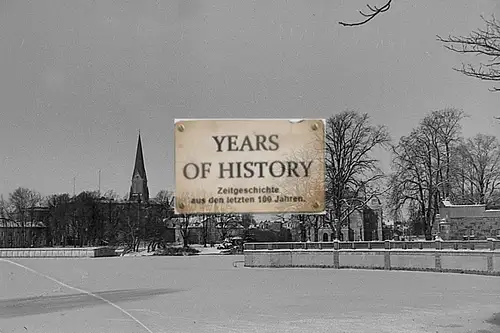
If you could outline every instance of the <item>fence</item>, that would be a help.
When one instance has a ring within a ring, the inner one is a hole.
[[[309,250],[320,250],[324,249],[337,250],[374,250],[379,249],[390,250],[394,249],[407,250],[490,250],[500,250],[500,240],[473,240],[469,241],[381,241],[359,242],[341,242],[337,241],[331,242],[286,242],[264,243],[245,243],[245,250]]]
[[[500,240],[478,241],[422,241],[340,242],[278,243],[251,243],[245,244],[244,258],[246,267],[283,267],[350,268],[394,270],[410,270],[467,273],[500,276]]]
[[[0,248],[0,258],[57,258],[61,257],[70,258],[83,258],[106,257],[116,256],[116,253],[114,249],[110,247],[94,247],[90,248],[12,248],[6,249]]]

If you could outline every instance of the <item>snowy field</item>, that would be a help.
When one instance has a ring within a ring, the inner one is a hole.
[[[500,332],[500,277],[418,272],[321,269],[266,269],[244,268],[240,262],[234,268],[233,261],[243,260],[243,256],[196,256],[192,257],[126,257],[91,259],[24,259],[0,260],[0,332],[86,333],[197,332],[387,332],[468,332],[487,333]]]

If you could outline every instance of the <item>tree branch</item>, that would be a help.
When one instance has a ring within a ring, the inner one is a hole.
[[[486,64],[481,62],[477,65],[467,64],[462,64],[462,68],[452,68],[465,75],[485,81],[500,81],[500,24],[493,15],[491,19],[486,19],[481,16],[486,25],[486,29],[478,29],[465,36],[449,36],[445,38],[438,35],[437,40],[441,42],[446,49],[461,54],[469,54],[484,57],[488,60]],[[489,88],[490,91],[495,92],[500,91],[498,87]]]
[[[363,13],[365,12],[359,11],[359,12],[365,19],[361,21],[353,23],[339,22],[340,25],[349,27],[356,26],[364,25],[373,19],[377,16],[389,10],[391,5],[392,0],[388,0],[382,7],[378,8],[377,6],[373,6],[369,4],[367,4],[369,11],[368,13]]]

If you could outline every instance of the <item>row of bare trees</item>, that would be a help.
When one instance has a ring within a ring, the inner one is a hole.
[[[350,216],[356,211],[362,210],[372,198],[386,199],[389,211],[395,220],[402,220],[404,215],[410,216],[412,223],[418,226],[420,232],[430,238],[440,203],[447,199],[456,204],[482,204],[493,206],[500,204],[500,144],[495,136],[479,134],[472,138],[463,138],[461,132],[461,122],[467,117],[463,111],[451,108],[430,112],[409,135],[403,137],[396,143],[392,143],[386,127],[372,124],[368,115],[348,110],[330,117],[326,123],[325,161],[327,214],[323,216],[298,216],[299,220],[316,227],[328,225],[339,240],[342,229],[349,225]],[[101,197],[96,192],[84,192],[72,197],[67,194],[54,195],[44,199],[40,194],[30,190],[20,188],[11,193],[8,200],[0,200],[0,217],[14,221],[23,227],[29,219],[29,208],[41,204],[44,200],[49,209],[50,242],[54,245],[78,244],[82,245],[127,243],[131,248],[137,248],[140,241],[149,241],[153,247],[161,243],[161,222],[173,215],[173,194],[163,190],[149,203],[132,202],[124,201],[118,205],[118,196],[112,191]],[[250,216],[220,214],[198,217],[206,241],[209,228],[216,226],[224,239],[235,225],[248,223]],[[391,150],[392,154],[391,174],[384,173],[375,154],[379,149]],[[182,238],[187,242],[194,216],[185,215],[178,218]]]
[[[345,111],[335,115],[327,120],[325,150],[326,178],[326,195],[327,211],[324,216],[299,215],[294,217],[303,225],[314,230],[316,241],[318,230],[328,224],[339,240],[342,229],[349,226],[349,219],[355,211],[362,211],[373,198],[384,200],[392,219],[400,221],[408,217],[419,233],[430,239],[435,219],[442,201],[447,199],[456,204],[484,204],[488,206],[500,205],[500,145],[498,139],[492,135],[478,134],[471,138],[464,138],[461,133],[461,122],[468,116],[462,111],[450,108],[432,112],[425,116],[410,134],[393,143],[385,126],[373,125],[367,114],[361,114],[354,111]],[[375,153],[388,149],[392,154],[391,172],[386,173],[381,169],[380,162]]]
[[[463,139],[460,134],[460,121],[465,117],[464,113],[456,110],[450,109],[436,112],[426,117],[410,135],[402,138],[392,149],[394,157],[392,165],[394,172],[390,177],[391,193],[390,199],[392,215],[400,220],[402,207],[406,207],[413,225],[429,238],[440,200],[449,198],[453,203],[472,204],[482,204],[494,206],[499,204],[499,143],[497,138],[490,135],[478,134],[472,138]],[[446,37],[437,36],[438,42],[442,43],[446,49],[464,56],[476,56],[466,58],[460,67],[453,68],[459,73],[483,81],[495,83],[500,81],[500,23],[493,14],[490,18],[483,17],[484,27],[473,30],[467,35],[450,35]],[[393,0],[387,0],[380,6],[368,5],[368,12],[359,11],[364,19],[353,23],[339,22],[344,26],[356,26],[363,25],[390,9]],[[500,88],[494,84],[490,91],[499,92]]]
[[[491,135],[479,134],[471,138],[463,138],[461,134],[461,122],[466,116],[462,111],[450,108],[445,110],[435,111],[426,116],[414,130],[407,136],[401,138],[398,143],[392,147],[393,156],[392,165],[393,172],[390,177],[390,201],[391,213],[395,219],[402,219],[401,215],[405,210],[409,213],[411,222],[417,230],[429,238],[442,200],[449,200],[455,204],[483,204],[487,206],[496,206],[500,204],[500,144],[497,138]]]

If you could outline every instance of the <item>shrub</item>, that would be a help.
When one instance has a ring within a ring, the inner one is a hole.
[[[157,250],[154,255],[163,256],[187,256],[196,255],[200,253],[200,251],[196,249],[189,247],[168,247],[166,248]]]

